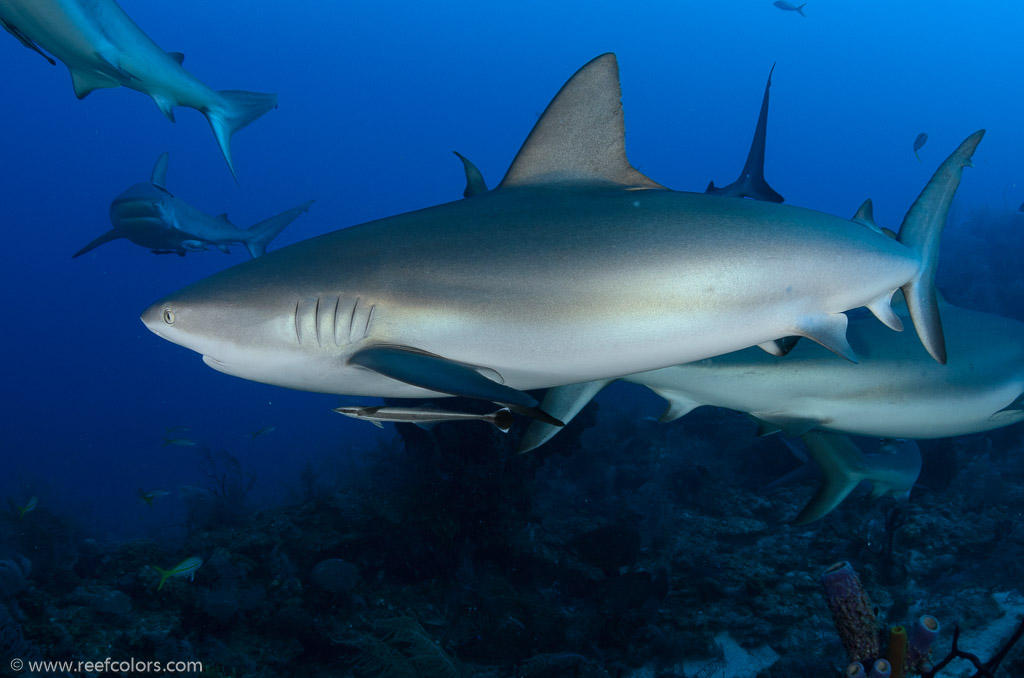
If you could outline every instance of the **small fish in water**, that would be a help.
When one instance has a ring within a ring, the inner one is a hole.
[[[197,446],[196,442],[190,439],[180,438],[165,438],[163,440],[163,447],[172,446],[179,446],[186,447]]]
[[[508,432],[513,423],[513,416],[508,408],[503,408],[489,414],[478,414],[454,412],[427,406],[411,408],[379,406],[375,407],[359,406],[344,406],[333,410],[348,417],[370,422],[379,428],[383,428],[383,422],[412,423],[421,426],[452,421],[487,421],[503,432]]]
[[[187,425],[177,425],[173,426],[169,426],[165,427],[166,434],[170,435],[178,433],[185,433],[190,431],[191,427]]]
[[[193,581],[195,572],[203,565],[203,560],[198,557],[190,557],[169,570],[162,569],[156,566],[150,566],[160,574],[161,578],[157,590],[160,590],[168,578],[188,577],[189,581]]]
[[[38,501],[37,497],[32,496],[29,500],[25,506],[17,507],[18,515],[19,519],[23,519],[24,515],[37,509]]]
[[[152,510],[153,506],[153,501],[158,498],[169,495],[169,492],[164,490],[154,490],[147,492],[140,488],[137,491],[137,496],[148,505]]]
[[[913,150],[916,158],[921,162],[918,152],[925,144],[928,138],[928,133],[921,132],[915,139],[913,146]]]
[[[791,11],[799,13],[802,16],[806,16],[802,11],[807,3],[796,6],[786,0],[778,0],[772,4],[783,11]]]
[[[247,437],[251,440],[253,440],[261,436],[272,432],[276,430],[276,428],[272,426],[266,426],[256,431],[247,433]]]

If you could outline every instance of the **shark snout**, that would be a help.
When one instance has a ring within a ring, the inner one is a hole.
[[[140,317],[140,319],[146,327],[159,336],[170,341],[174,341],[174,338],[168,336],[167,329],[173,326],[176,321],[176,314],[172,306],[165,302],[161,301],[154,304],[144,310]]]

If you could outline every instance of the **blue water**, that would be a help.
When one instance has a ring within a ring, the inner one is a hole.
[[[225,213],[243,227],[311,198],[318,202],[272,243],[271,249],[361,222],[460,198],[465,181],[453,149],[473,159],[493,187],[553,94],[578,67],[604,51],[619,55],[629,158],[641,171],[669,188],[698,191],[734,180],[747,153],[766,75],[775,62],[765,176],[789,203],[848,217],[870,196],[878,223],[895,228],[939,162],[971,131],[989,129],[957,196],[957,213],[986,209],[1013,213],[1024,198],[1021,70],[1023,9],[1012,3],[859,0],[855,3],[811,1],[804,17],[774,8],[769,0],[628,3],[332,2],[266,3],[122,0],[121,6],[162,48],[186,53],[185,67],[214,88],[277,92],[280,106],[234,137],[235,184],[202,115],[182,107],[171,125],[145,95],[125,89],[101,90],[76,101],[66,68],[49,64],[6,34],[0,35],[4,104],[0,112],[0,186],[4,195],[2,257],[4,389],[0,495],[22,502],[34,494],[49,511],[76,516],[94,534],[129,539],[182,518],[170,504],[153,513],[142,511],[134,490],[204,483],[195,448],[161,446],[165,427],[188,425],[187,438],[231,452],[259,474],[255,494],[263,506],[282,502],[303,464],[370,449],[394,435],[332,413],[337,397],[296,392],[228,377],[205,366],[198,355],[154,336],[138,321],[139,312],[163,295],[248,258],[243,250],[159,257],[122,239],[72,261],[72,253],[108,228],[108,204],[123,188],[147,178],[159,153],[170,151],[169,190],[209,214]],[[658,415],[658,399],[615,391],[602,396],[607,411],[623,398]],[[910,147],[922,130],[930,136],[917,162]],[[992,260],[1005,266],[1019,251],[991,251]],[[957,250],[946,248],[942,266],[956,266]],[[277,430],[253,440],[245,435],[267,425]],[[965,237],[953,225],[947,243]]]

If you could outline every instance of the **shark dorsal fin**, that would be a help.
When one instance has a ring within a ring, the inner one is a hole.
[[[615,184],[631,188],[663,188],[631,166],[626,156],[624,138],[624,125],[617,62],[615,54],[607,53],[594,59],[577,71],[561,89],[544,111],[516,156],[502,182],[500,187],[546,184]]]
[[[151,176],[151,183],[160,188],[166,190],[166,178],[169,156],[168,152],[165,152],[160,155],[155,164]]]
[[[230,223],[230,221],[227,213],[225,211],[225,213],[218,214],[216,218],[226,223]]]

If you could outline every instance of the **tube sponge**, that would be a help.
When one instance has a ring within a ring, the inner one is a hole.
[[[887,649],[887,656],[891,669],[891,678],[903,678],[905,672],[907,649],[907,632],[903,626],[893,626],[890,631]]]
[[[862,663],[858,662],[850,663],[846,670],[846,674],[847,678],[866,678],[867,676],[865,669]]]
[[[848,562],[841,561],[828,568],[821,577],[827,603],[832,615],[835,627],[851,662],[870,663],[881,655],[878,623],[870,601],[863,589],[858,576]]]
[[[870,673],[868,674],[868,678],[890,678],[892,669],[890,663],[884,659],[878,659],[873,665]]]
[[[940,625],[937,619],[929,615],[922,615],[910,632],[907,654],[907,664],[910,669],[919,669],[927,657],[932,643],[940,631]]]

